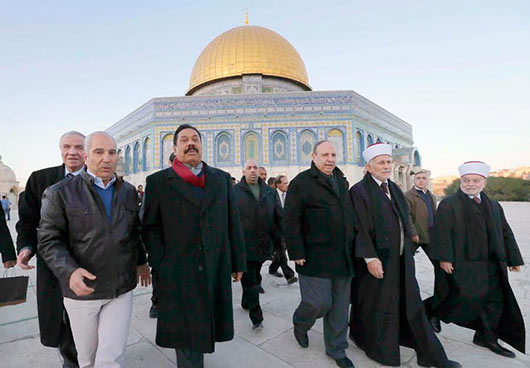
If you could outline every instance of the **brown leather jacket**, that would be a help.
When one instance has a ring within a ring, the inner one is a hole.
[[[421,244],[429,244],[429,230],[427,207],[424,201],[421,196],[417,192],[414,187],[406,192],[405,195],[409,205],[410,209],[410,217],[416,231],[416,235],[418,235]],[[433,211],[436,212],[436,206],[437,204],[436,199],[430,191],[427,192],[431,198],[433,202]]]

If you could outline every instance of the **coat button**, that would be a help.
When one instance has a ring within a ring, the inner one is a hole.
[[[203,270],[203,266],[201,265],[199,265],[198,268],[199,271],[202,271]]]
[[[203,248],[202,245],[198,245],[197,248],[200,252]]]

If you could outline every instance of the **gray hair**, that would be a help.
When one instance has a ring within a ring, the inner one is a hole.
[[[79,136],[83,138],[84,139],[86,139],[85,135],[77,131],[72,131],[74,130],[70,131],[69,131],[61,135],[61,136],[59,140],[59,148],[61,148],[62,144],[62,140],[67,136]]]
[[[92,143],[92,140],[94,136],[101,135],[105,136],[111,139],[111,140],[115,143],[113,144],[117,146],[116,142],[113,136],[108,133],[104,131],[96,131],[87,135],[85,142],[85,149],[88,155],[90,152],[91,147]]]
[[[328,142],[332,143],[328,140],[322,140],[318,142],[314,145],[313,150],[313,154],[317,155],[317,149],[320,145],[324,143]]]

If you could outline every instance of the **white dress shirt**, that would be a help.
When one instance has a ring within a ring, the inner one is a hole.
[[[281,207],[284,208],[285,202],[286,192],[283,192],[278,189],[276,189],[280,199]]]

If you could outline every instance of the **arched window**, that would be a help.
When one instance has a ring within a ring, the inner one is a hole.
[[[419,154],[418,151],[415,151],[414,154],[414,165],[417,166],[421,166],[421,159]]]
[[[336,151],[336,155],[337,162],[344,162],[344,136],[342,132],[338,129],[331,129],[333,130],[329,130],[327,134],[327,138],[330,142],[334,144]]]
[[[374,143],[373,138],[373,136],[369,134],[367,137],[367,142],[368,146],[372,145]]]
[[[288,140],[287,136],[284,132],[280,131],[275,131],[272,136],[272,147],[271,151],[272,157],[271,161],[276,163],[288,161],[289,159],[289,155]]]
[[[170,133],[164,136],[162,140],[162,153],[161,155],[162,159],[161,163],[161,167],[165,168],[170,166],[169,161],[170,154],[173,153],[173,140],[174,134]]]
[[[259,153],[259,141],[258,137],[255,133],[251,132],[247,133],[244,139],[244,161],[250,160],[250,159],[254,160],[259,161],[258,157]]]
[[[138,172],[141,166],[140,151],[140,144],[141,143],[137,142],[134,144],[133,157],[133,172],[136,173]]]
[[[120,148],[118,151],[117,155],[118,155],[117,167],[116,172],[119,174],[117,175],[123,176],[124,174],[124,154],[123,149]]]
[[[359,131],[357,131],[355,137],[355,142],[354,146],[355,154],[355,162],[360,165],[362,164],[362,153],[364,150],[364,145],[362,133]]]
[[[226,132],[222,132],[217,135],[216,142],[216,150],[215,157],[217,163],[226,164],[231,162],[231,156],[232,158],[231,152],[230,135]]]
[[[130,146],[127,146],[125,150],[125,165],[124,172],[125,170],[125,175],[127,175],[130,173],[131,167],[131,151]]]
[[[316,143],[316,136],[312,131],[308,130],[304,130],[299,137],[299,156],[301,162],[310,162],[312,159],[312,155],[313,147]]]
[[[148,136],[144,141],[143,148],[143,170],[146,171],[150,169],[152,164],[153,155],[152,154],[151,140]]]

